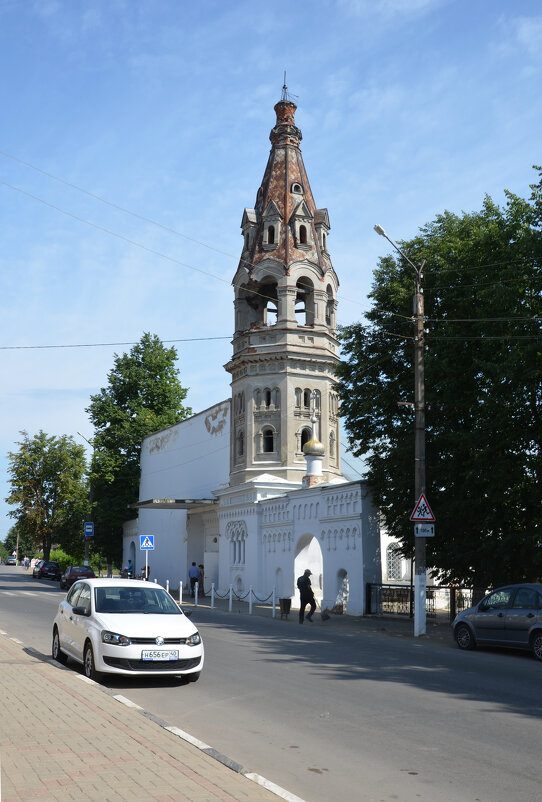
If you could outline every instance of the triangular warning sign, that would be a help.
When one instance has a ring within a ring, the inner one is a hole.
[[[145,549],[146,548],[152,548],[153,544],[149,537],[147,536],[146,536],[141,546],[141,548]]]
[[[422,492],[410,517],[410,521],[415,522],[434,522],[435,518],[433,513],[424,494]]]

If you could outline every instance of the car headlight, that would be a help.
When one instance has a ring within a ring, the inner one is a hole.
[[[109,631],[104,630],[102,633],[102,641],[107,644],[113,645],[126,646],[130,645],[131,642],[129,638],[123,635]]]
[[[201,638],[198,632],[197,632],[190,636],[191,637],[186,638],[186,644],[191,646],[200,644],[201,642]]]

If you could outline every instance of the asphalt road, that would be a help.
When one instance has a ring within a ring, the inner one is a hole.
[[[184,686],[174,680],[106,679],[107,684],[157,716],[205,741],[247,768],[256,771],[310,802],[509,802],[534,802],[541,797],[539,745],[541,740],[542,696],[540,692],[542,666],[527,654],[489,650],[461,653],[450,639],[429,640],[400,637],[334,620],[300,627],[293,618],[283,621],[197,609],[192,618],[204,636],[206,663],[200,682]],[[0,628],[46,654],[50,651],[51,622],[61,594],[56,583],[34,580],[21,569],[1,566],[0,571]]]

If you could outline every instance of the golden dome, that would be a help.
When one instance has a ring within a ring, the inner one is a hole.
[[[323,456],[325,451],[325,447],[319,440],[313,437],[303,446],[303,453],[307,456]]]

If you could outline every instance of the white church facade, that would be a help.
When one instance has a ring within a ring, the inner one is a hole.
[[[205,592],[212,584],[223,595],[231,587],[242,598],[251,586],[258,599],[269,598],[274,588],[277,598],[295,598],[295,579],[308,567],[312,572],[313,588],[324,609],[342,605],[348,615],[364,614],[367,584],[382,581],[379,521],[365,481],[349,481],[342,471],[335,367],[339,361],[336,319],[338,281],[328,250],[329,218],[327,210],[316,208],[300,151],[301,133],[294,121],[295,106],[285,94],[275,107],[277,121],[270,134],[271,150],[254,208],[245,209],[242,219],[243,250],[234,281],[234,328],[232,357],[224,368],[231,374],[232,397],[180,423],[146,437],[142,444],[139,518],[124,526],[124,560],[131,558],[138,569],[146,563],[139,546],[140,535],[154,534],[155,549],[149,554],[151,577],[174,588],[188,581],[188,569],[192,562],[205,565]]]

